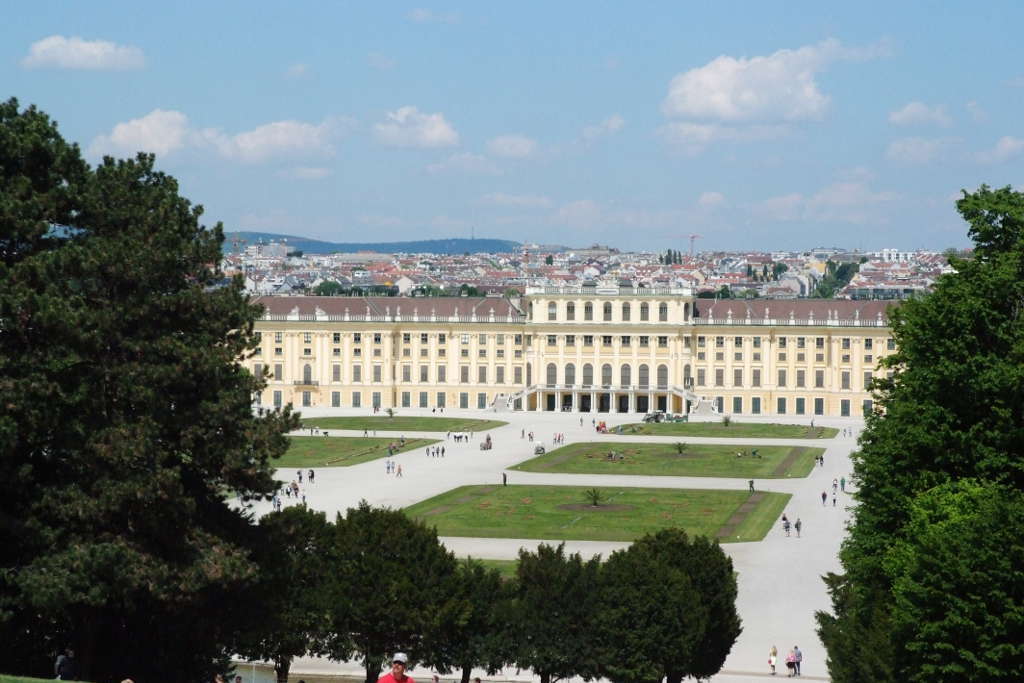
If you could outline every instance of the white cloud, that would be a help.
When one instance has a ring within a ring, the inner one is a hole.
[[[119,45],[112,42],[100,40],[89,41],[79,37],[65,37],[61,35],[51,35],[32,44],[27,55],[20,61],[24,68],[53,68],[99,70],[127,70],[144,68],[145,58],[139,47]]]
[[[981,123],[988,121],[988,114],[977,102],[972,100],[966,103],[965,107],[974,122]]]
[[[321,156],[333,154],[334,150],[331,141],[335,135],[340,120],[326,120],[320,124],[313,124],[290,120],[269,123],[230,137],[214,134],[209,137],[224,157],[247,162],[257,162],[280,156],[305,155]]]
[[[133,155],[140,151],[164,155],[182,148],[189,142],[191,136],[187,116],[181,112],[157,109],[142,117],[116,124],[109,134],[97,136],[92,142],[89,148],[91,154]]]
[[[459,135],[440,113],[427,114],[419,112],[415,106],[404,106],[392,112],[388,112],[384,121],[375,125],[374,130],[378,139],[385,144],[403,147],[443,147],[457,145],[459,141]]]
[[[833,38],[814,45],[805,46],[794,50],[784,49],[767,56],[737,58],[723,55],[702,66],[677,75],[672,79],[662,110],[666,116],[675,118],[708,119],[726,122],[788,122],[820,119],[829,106],[829,97],[821,92],[815,79],[830,63],[840,60],[855,60],[868,59],[885,53],[882,47],[846,48]]]
[[[349,123],[347,119],[328,119],[320,124],[312,124],[296,121],[280,121],[267,124],[232,136],[214,128],[200,129],[191,128],[186,115],[181,112],[157,109],[140,118],[116,124],[109,134],[97,136],[89,147],[91,154],[113,154],[132,155],[141,150],[163,155],[185,148],[212,148],[225,158],[246,162],[257,162],[283,156],[330,156],[334,151],[332,140],[339,135]]]
[[[1024,151],[1024,139],[1008,136],[1004,136],[998,140],[995,146],[990,150],[984,151],[977,156],[980,162],[987,163],[999,163],[1018,156]]]
[[[764,200],[755,206],[755,213],[769,219],[777,221],[795,221],[800,220],[822,222],[834,222],[860,224],[875,222],[881,222],[885,219],[875,211],[878,206],[898,199],[897,194],[890,192],[877,192],[870,189],[865,183],[854,181],[842,181],[829,185],[808,197],[797,192]]]
[[[325,178],[331,174],[330,168],[320,167],[304,167],[300,166],[285,170],[279,173],[280,176],[299,180],[319,180]]]
[[[730,126],[713,123],[672,122],[667,124],[660,129],[661,136],[686,154],[697,154],[711,144],[718,142],[744,142],[779,138],[789,134],[789,127],[782,125],[764,125]]]
[[[409,20],[418,23],[438,23],[453,24],[458,22],[460,18],[459,13],[443,13],[435,12],[429,9],[421,8],[417,8],[408,12],[406,16]]]
[[[456,153],[443,161],[428,165],[426,170],[433,175],[452,171],[480,175],[497,175],[502,172],[491,160],[484,156],[471,153]]]
[[[716,191],[708,191],[701,194],[697,202],[700,207],[711,208],[719,206],[723,204],[725,200],[725,196],[721,193]]]
[[[887,159],[901,163],[910,164],[925,164],[938,160],[953,141],[945,138],[931,139],[916,137],[909,137],[896,140],[890,143],[886,152]]]
[[[296,80],[306,78],[310,76],[310,68],[307,64],[301,63],[296,63],[289,66],[285,73],[287,78]]]
[[[608,135],[614,134],[623,128],[625,124],[625,120],[619,114],[614,114],[597,124],[585,126],[582,133],[583,138],[588,141],[592,141]]]
[[[909,103],[900,109],[889,113],[888,121],[895,125],[931,124],[946,127],[952,124],[952,120],[945,110],[944,105],[938,105],[931,107],[923,103],[915,101]]]
[[[547,208],[552,206],[552,202],[548,197],[532,195],[514,195],[499,192],[485,195],[481,200],[482,202],[499,206],[530,208]]]
[[[379,70],[392,70],[397,64],[397,59],[375,52],[367,55],[367,62],[370,67]]]
[[[535,152],[537,148],[537,142],[525,136],[519,135],[506,135],[494,138],[488,142],[488,149],[493,155],[502,157],[513,158],[526,158],[532,156]]]

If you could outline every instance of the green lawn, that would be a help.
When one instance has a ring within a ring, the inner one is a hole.
[[[704,437],[761,438],[832,438],[839,432],[836,428],[786,424],[732,422],[728,427],[720,422],[696,422],[634,423],[622,425],[622,434],[669,435]]]
[[[748,479],[806,477],[812,469],[816,458],[825,449],[785,446],[741,446],[686,444],[683,455],[677,453],[675,444],[659,443],[584,442],[565,446],[517,465],[511,469],[533,472],[596,474],[733,477]],[[755,448],[760,457],[754,458],[750,454]],[[609,459],[608,454],[615,452],[615,459]],[[736,457],[738,452],[744,453],[744,457]]]
[[[500,573],[503,579],[511,579],[515,578],[518,564],[518,560],[504,560],[490,559],[472,558],[489,569],[497,569]]]
[[[547,486],[463,486],[406,508],[407,514],[437,528],[439,535],[448,536],[615,541],[630,541],[665,527],[681,527],[690,534],[716,536],[721,528],[750,496],[745,486],[732,490],[708,490],[637,488],[617,486],[600,487],[607,503],[595,509],[587,504],[583,493],[589,487]],[[776,519],[776,510],[780,510],[790,498],[790,494],[764,493],[763,498],[746,519],[722,541],[754,541],[762,539]]]
[[[333,466],[350,466],[388,456],[387,445],[392,444],[396,447],[395,454],[437,443],[435,439],[407,439],[404,446],[400,446],[400,441],[396,438],[331,437],[301,436],[289,437],[290,447],[280,459],[271,462],[276,468],[292,467],[301,468]]]
[[[505,421],[447,417],[422,417],[397,415],[390,418],[386,416],[351,417],[334,417],[306,418],[301,421],[304,426],[325,429],[404,431],[461,432],[466,431],[480,432],[506,425]]]

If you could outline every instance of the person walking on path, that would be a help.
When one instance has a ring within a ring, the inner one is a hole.
[[[836,503],[837,499],[835,491],[832,496],[832,501],[833,507],[836,507]]]
[[[822,504],[824,506],[826,505],[827,497],[827,492],[823,490],[821,494]]]
[[[802,653],[799,648],[796,644],[794,647],[795,668],[794,666],[796,676],[801,676]]]
[[[791,526],[789,521],[787,520],[789,519],[784,519],[783,522],[783,526],[785,533],[785,534],[788,538],[790,535],[790,530]]]
[[[76,676],[76,669],[73,649],[68,648],[63,652],[57,656],[54,667],[56,680],[75,680]]]
[[[313,469],[309,469],[308,474],[308,482],[311,484],[315,483],[314,482],[314,474],[315,474]]]
[[[770,650],[768,662],[770,669],[770,674],[774,676],[776,673],[777,649],[775,645],[773,645]]]
[[[503,486],[507,486],[507,473],[503,472],[502,475],[502,484]]]
[[[795,655],[793,651],[794,650],[790,650],[786,657],[786,664],[788,672],[787,677],[793,677],[795,674]]]
[[[802,537],[801,536],[802,523],[799,517],[798,517],[794,525],[797,535],[798,538]]]
[[[844,475],[840,480],[840,487],[841,491],[845,493],[845,488],[846,480]]]
[[[403,476],[402,472],[402,468],[401,464],[398,464],[397,467],[396,473],[396,477],[401,477]]]
[[[390,672],[380,677],[377,683],[415,683],[413,679],[405,674],[408,663],[408,656],[404,653],[398,652],[393,655],[392,667]]]
[[[749,490],[750,494],[755,492],[754,484],[754,480],[750,478],[749,483]]]

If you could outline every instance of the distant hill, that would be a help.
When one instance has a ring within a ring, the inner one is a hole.
[[[467,239],[459,238],[390,242],[336,243],[283,234],[243,231],[225,233],[224,249],[228,252],[236,251],[233,245],[234,240],[245,240],[245,245],[239,244],[239,251],[246,246],[262,241],[265,243],[286,241],[290,248],[309,254],[323,254],[342,252],[372,251],[386,253],[427,253],[446,254],[511,252],[520,249],[520,243],[508,240],[490,239]]]

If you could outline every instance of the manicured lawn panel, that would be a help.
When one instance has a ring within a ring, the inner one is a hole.
[[[478,562],[488,569],[497,569],[500,573],[503,579],[511,579],[515,578],[518,565],[518,560],[509,560],[487,559],[473,558]]]
[[[732,422],[728,427],[720,422],[692,422],[678,423],[668,422],[666,423],[634,423],[622,425],[622,434],[643,434],[648,435],[738,438],[796,438],[805,439],[816,438],[831,439],[838,433],[838,429],[830,427],[811,427],[803,425],[765,423],[754,423]]]
[[[437,443],[436,439],[407,439],[404,446],[400,446],[400,441],[396,438],[299,436],[289,437],[290,446],[287,452],[279,459],[272,461],[272,465],[278,468],[294,467],[298,468],[350,466],[388,456],[387,445],[394,444],[396,454]]]
[[[753,446],[686,444],[684,454],[677,454],[675,443],[629,443],[601,441],[571,444],[516,465],[513,469],[531,472],[590,474],[689,476],[753,478],[758,479],[771,478],[806,477],[813,468],[816,456],[823,453],[824,449],[787,446]],[[796,454],[783,473],[775,473],[791,454]],[[623,459],[608,460],[607,455],[612,452],[623,455]],[[761,457],[755,458],[749,455],[754,448]],[[737,457],[737,452],[745,453],[744,457]]]
[[[463,486],[406,508],[407,514],[437,528],[438,535],[451,536],[577,540],[630,541],[665,527],[681,527],[691,534],[715,537],[718,531],[750,495],[745,489],[727,490],[700,490],[626,487],[616,486],[597,487],[606,495],[606,503],[596,509],[586,505],[584,491],[591,487],[548,486]],[[741,530],[730,535],[729,541],[761,540]],[[768,493],[760,505],[777,496],[789,499],[789,494]],[[571,509],[559,506],[577,506]]]
[[[781,527],[781,515],[789,504],[792,494],[771,494],[756,507],[733,532],[731,542],[737,542],[744,539],[763,539],[777,522]],[[723,542],[727,542],[727,539],[719,539]],[[738,534],[741,539],[735,539]]]
[[[505,421],[449,417],[424,417],[395,415],[395,417],[379,416],[369,416],[305,418],[300,422],[306,427],[316,427],[324,429],[399,431],[417,431],[456,432],[469,431],[478,432],[506,425]]]

